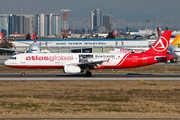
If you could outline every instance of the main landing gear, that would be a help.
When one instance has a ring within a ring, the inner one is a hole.
[[[92,75],[93,74],[89,71],[86,71],[86,75],[87,77],[91,77]]]
[[[173,60],[175,59],[171,59],[170,62],[170,63],[174,63],[178,64],[178,63],[177,59]]]
[[[25,75],[25,68],[23,68],[22,76],[24,77]]]

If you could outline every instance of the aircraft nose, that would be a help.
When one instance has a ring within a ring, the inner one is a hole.
[[[9,65],[9,60],[6,60],[4,63],[4,65],[7,65],[5,66]]]

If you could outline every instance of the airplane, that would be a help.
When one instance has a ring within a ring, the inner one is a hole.
[[[3,39],[4,34],[3,32],[0,36],[0,41],[4,40]]]
[[[32,36],[32,40],[33,40],[35,41],[31,44],[23,42],[25,44],[31,45],[30,46],[28,51],[23,50],[19,50],[6,48],[0,48],[0,50],[5,50],[18,52],[25,53],[25,52],[30,53],[39,53],[40,51],[41,50],[39,45],[36,41],[35,33],[33,33]]]
[[[174,30],[173,32],[172,30],[171,38],[175,38],[176,36],[180,34],[180,31],[178,30]],[[169,30],[169,27],[166,27],[166,30]],[[164,32],[163,30],[162,33]]]
[[[18,68],[22,68],[23,70],[22,76],[25,76],[25,70],[31,68],[38,68],[36,69],[43,68],[41,69],[52,68],[63,69],[64,73],[80,73],[86,71],[86,76],[90,77],[92,74],[89,69],[116,69],[131,68],[150,65],[153,64],[166,61],[174,58],[174,56],[172,55],[168,55],[167,52],[168,47],[172,31],[165,31],[163,34],[150,49],[145,52],[141,53],[72,53],[26,53],[18,54],[13,56],[9,59],[4,62],[4,64],[8,67]]]
[[[114,36],[119,34],[117,34],[118,30],[117,30],[112,34]]]
[[[93,37],[104,38],[105,38],[110,34],[104,33],[97,33],[93,35]],[[117,30],[112,34],[114,36],[119,34],[117,34],[118,30]]]
[[[93,37],[104,38],[105,38],[109,35],[107,34],[105,34],[101,33],[103,34],[99,33],[98,34],[94,34]]]
[[[130,32],[129,28],[127,26],[126,28],[128,32],[127,31],[128,34],[133,36],[135,40],[136,39],[138,38],[145,37],[149,38],[154,35],[156,34],[152,31],[148,29],[146,30],[140,30],[140,28],[138,32]],[[147,32],[146,33],[146,31],[147,31]]]

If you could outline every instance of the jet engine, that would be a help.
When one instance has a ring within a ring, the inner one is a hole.
[[[72,65],[66,65],[66,67],[65,65],[63,69],[64,73],[80,73],[84,71],[78,66]]]

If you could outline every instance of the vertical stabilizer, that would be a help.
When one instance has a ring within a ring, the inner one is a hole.
[[[161,36],[154,44],[149,50],[144,53],[153,54],[162,54],[166,55],[169,44],[170,39],[172,31],[164,31],[164,32]]]
[[[162,34],[159,28],[157,26],[158,38],[162,35]]]
[[[171,44],[177,47],[178,47],[180,39],[180,34],[178,35],[177,35],[175,39],[171,42]]]
[[[35,37],[35,33],[33,33],[32,35],[32,39],[33,41]]]

